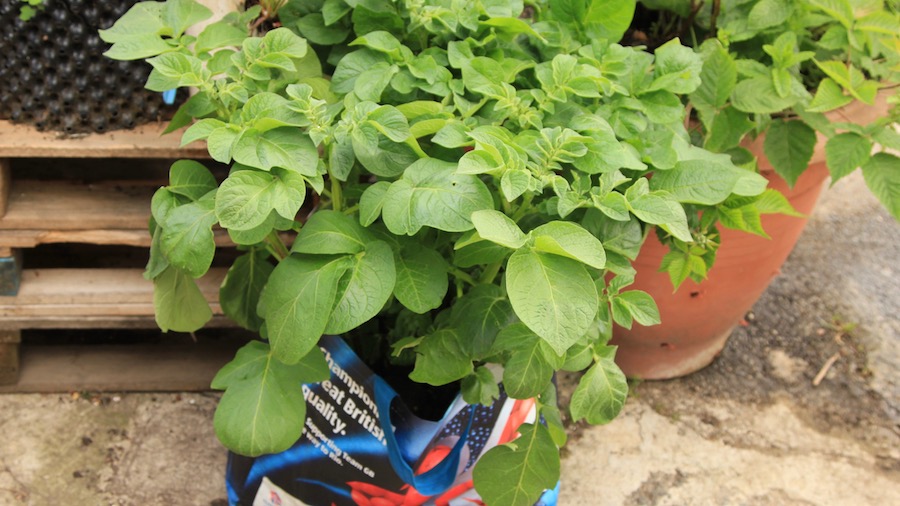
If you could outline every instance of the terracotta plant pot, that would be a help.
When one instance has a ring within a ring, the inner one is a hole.
[[[615,326],[612,343],[619,346],[616,361],[628,377],[647,379],[666,379],[685,375],[707,366],[723,348],[728,337],[777,274],[800,236],[808,219],[781,215],[763,215],[761,224],[771,239],[719,227],[721,242],[716,261],[706,280],[697,284],[688,278],[675,293],[667,273],[658,271],[663,257],[668,251],[651,232],[634,264],[637,271],[635,282],[630,288],[647,291],[658,304],[662,323],[656,326],[644,327],[636,324],[630,330]],[[824,160],[824,138],[820,138],[810,166],[800,177],[793,189],[775,173],[763,154],[763,137],[745,145],[758,156],[760,172],[769,179],[769,186],[783,193],[797,210],[807,216],[811,213],[823,189],[828,173]],[[882,115],[887,108],[884,93],[874,107],[856,103],[828,114],[833,121],[852,121],[865,124]]]

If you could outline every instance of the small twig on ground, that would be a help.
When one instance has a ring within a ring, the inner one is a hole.
[[[823,380],[827,374],[830,369],[834,364],[840,357],[842,353],[838,352],[830,357],[825,363],[816,376],[813,381],[813,386],[818,386]]]

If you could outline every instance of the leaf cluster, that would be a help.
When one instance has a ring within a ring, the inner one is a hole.
[[[765,188],[766,180],[725,155],[693,145],[685,123],[685,100],[703,89],[704,58],[675,39],[651,52],[615,43],[629,27],[636,2],[615,0],[556,0],[529,4],[505,0],[361,0],[289,1],[278,10],[282,26],[259,36],[251,34],[261,10],[232,13],[192,36],[184,31],[211,14],[193,0],[138,3],[101,37],[112,44],[107,57],[146,60],[153,66],[146,87],[157,91],[190,86],[197,91],[178,111],[169,130],[185,127],[182,143],[205,140],[212,158],[231,167],[221,182],[198,162],[180,161],[172,165],[169,183],[152,198],[153,243],[145,277],[154,281],[157,322],[163,330],[190,331],[201,327],[212,315],[194,280],[206,274],[216,253],[215,230],[221,227],[244,253],[231,265],[219,295],[224,314],[264,338],[243,348],[212,384],[226,391],[216,414],[216,432],[229,449],[250,455],[283,451],[297,440],[306,408],[296,383],[319,381],[327,375],[317,342],[323,334],[356,333],[374,318],[394,323],[393,348],[398,361],[413,360],[412,380],[434,386],[458,382],[468,403],[489,403],[499,395],[499,381],[513,398],[536,398],[545,423],[523,427],[520,440],[491,451],[475,471],[476,489],[493,504],[531,504],[558,479],[558,447],[566,442],[551,377],[557,370],[586,371],[571,399],[571,418],[602,424],[617,416],[628,390],[609,343],[613,322],[626,327],[659,323],[657,307],[648,294],[627,288],[635,275],[630,263],[653,228],[674,247],[665,264],[675,283],[705,275],[715,256],[716,222],[759,233],[759,213],[790,208]]]
[[[842,112],[844,106],[873,106],[898,84],[900,65],[900,15],[895,2],[879,0],[743,0],[708,2],[702,5],[688,0],[654,0],[641,2],[650,9],[659,9],[664,18],[674,13],[689,22],[690,40],[704,60],[700,87],[690,95],[690,105],[699,114],[701,145],[712,151],[730,154],[736,160],[753,160],[741,143],[765,132],[764,153],[776,172],[792,186],[810,164],[821,137],[825,143],[825,158],[833,183],[860,167],[868,187],[896,219],[900,219],[900,158],[891,152],[900,147],[895,127],[899,118],[894,95],[886,99],[890,109],[867,124]],[[718,215],[726,227],[740,217],[734,210]]]

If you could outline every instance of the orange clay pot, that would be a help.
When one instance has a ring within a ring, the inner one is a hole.
[[[800,236],[808,219],[775,214],[762,216],[762,226],[771,239],[720,227],[721,243],[714,266],[701,284],[687,279],[675,293],[667,273],[657,271],[668,249],[660,244],[654,233],[650,233],[633,265],[637,271],[635,282],[630,288],[648,292],[658,304],[662,323],[656,326],[646,327],[636,324],[629,330],[615,325],[612,343],[619,346],[616,361],[628,377],[646,379],[667,379],[685,375],[705,367],[721,352],[728,337],[777,274]],[[820,138],[809,167],[800,177],[793,189],[789,189],[785,181],[775,173],[763,154],[763,137],[744,145],[758,156],[760,172],[769,179],[769,187],[784,193],[796,210],[808,216],[812,211],[824,187],[828,174],[824,161],[824,139]],[[865,124],[880,116],[886,109],[885,96],[879,96],[879,102],[874,106],[855,103],[828,115],[834,121],[852,121]]]

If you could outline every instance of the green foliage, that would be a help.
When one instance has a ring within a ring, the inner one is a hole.
[[[475,469],[475,486],[490,505],[533,504],[544,489],[554,487],[559,475],[558,446],[566,441],[551,382],[555,370],[586,371],[572,399],[571,417],[601,424],[610,421],[623,406],[628,388],[608,345],[612,325],[658,324],[657,306],[645,292],[623,289],[634,278],[632,265],[647,234],[654,233],[672,249],[661,264],[676,286],[686,279],[703,279],[715,261],[719,225],[761,234],[760,213],[793,211],[735,150],[745,135],[770,125],[769,114],[796,107],[802,118],[777,118],[774,127],[790,130],[791,138],[769,141],[781,172],[798,174],[816,114],[808,105],[826,108],[840,98],[807,94],[802,69],[818,69],[843,93],[868,99],[875,60],[841,71],[807,50],[807,39],[774,34],[797,10],[762,2],[742,26],[730,12],[720,19],[733,38],[756,31],[765,43],[755,57],[736,56],[729,38],[711,39],[695,52],[674,38],[651,52],[617,43],[632,23],[635,1],[575,0],[505,1],[414,0],[289,2],[279,10],[281,27],[257,35],[259,9],[227,15],[194,37],[183,32],[209,13],[192,0],[138,3],[102,35],[113,59],[146,59],[153,68],[146,87],[157,91],[190,85],[198,92],[178,110],[170,129],[185,127],[182,142],[205,141],[211,157],[232,169],[226,177],[216,177],[196,162],[177,162],[152,203],[152,248],[145,276],[154,280],[158,322],[163,329],[195,331],[212,316],[194,279],[205,275],[214,257],[216,226],[224,229],[241,250],[219,290],[224,313],[268,341],[249,344],[218,375],[212,386],[226,390],[215,419],[218,437],[232,450],[251,455],[280,451],[299,438],[306,409],[297,383],[319,380],[323,362],[317,345],[323,333],[348,334],[364,344],[390,338],[402,362],[416,363],[410,379],[435,386],[459,382],[466,402],[489,403],[499,395],[499,379],[513,398],[535,398],[546,425],[523,425],[520,437],[487,453]],[[884,128],[835,135],[830,157],[841,174],[860,164],[882,199],[895,208],[893,158],[862,156],[869,136],[891,141]],[[886,38],[887,19],[849,20],[873,41]],[[694,138],[685,126],[689,100],[705,128]],[[372,319],[392,330],[389,336],[371,336]]]

